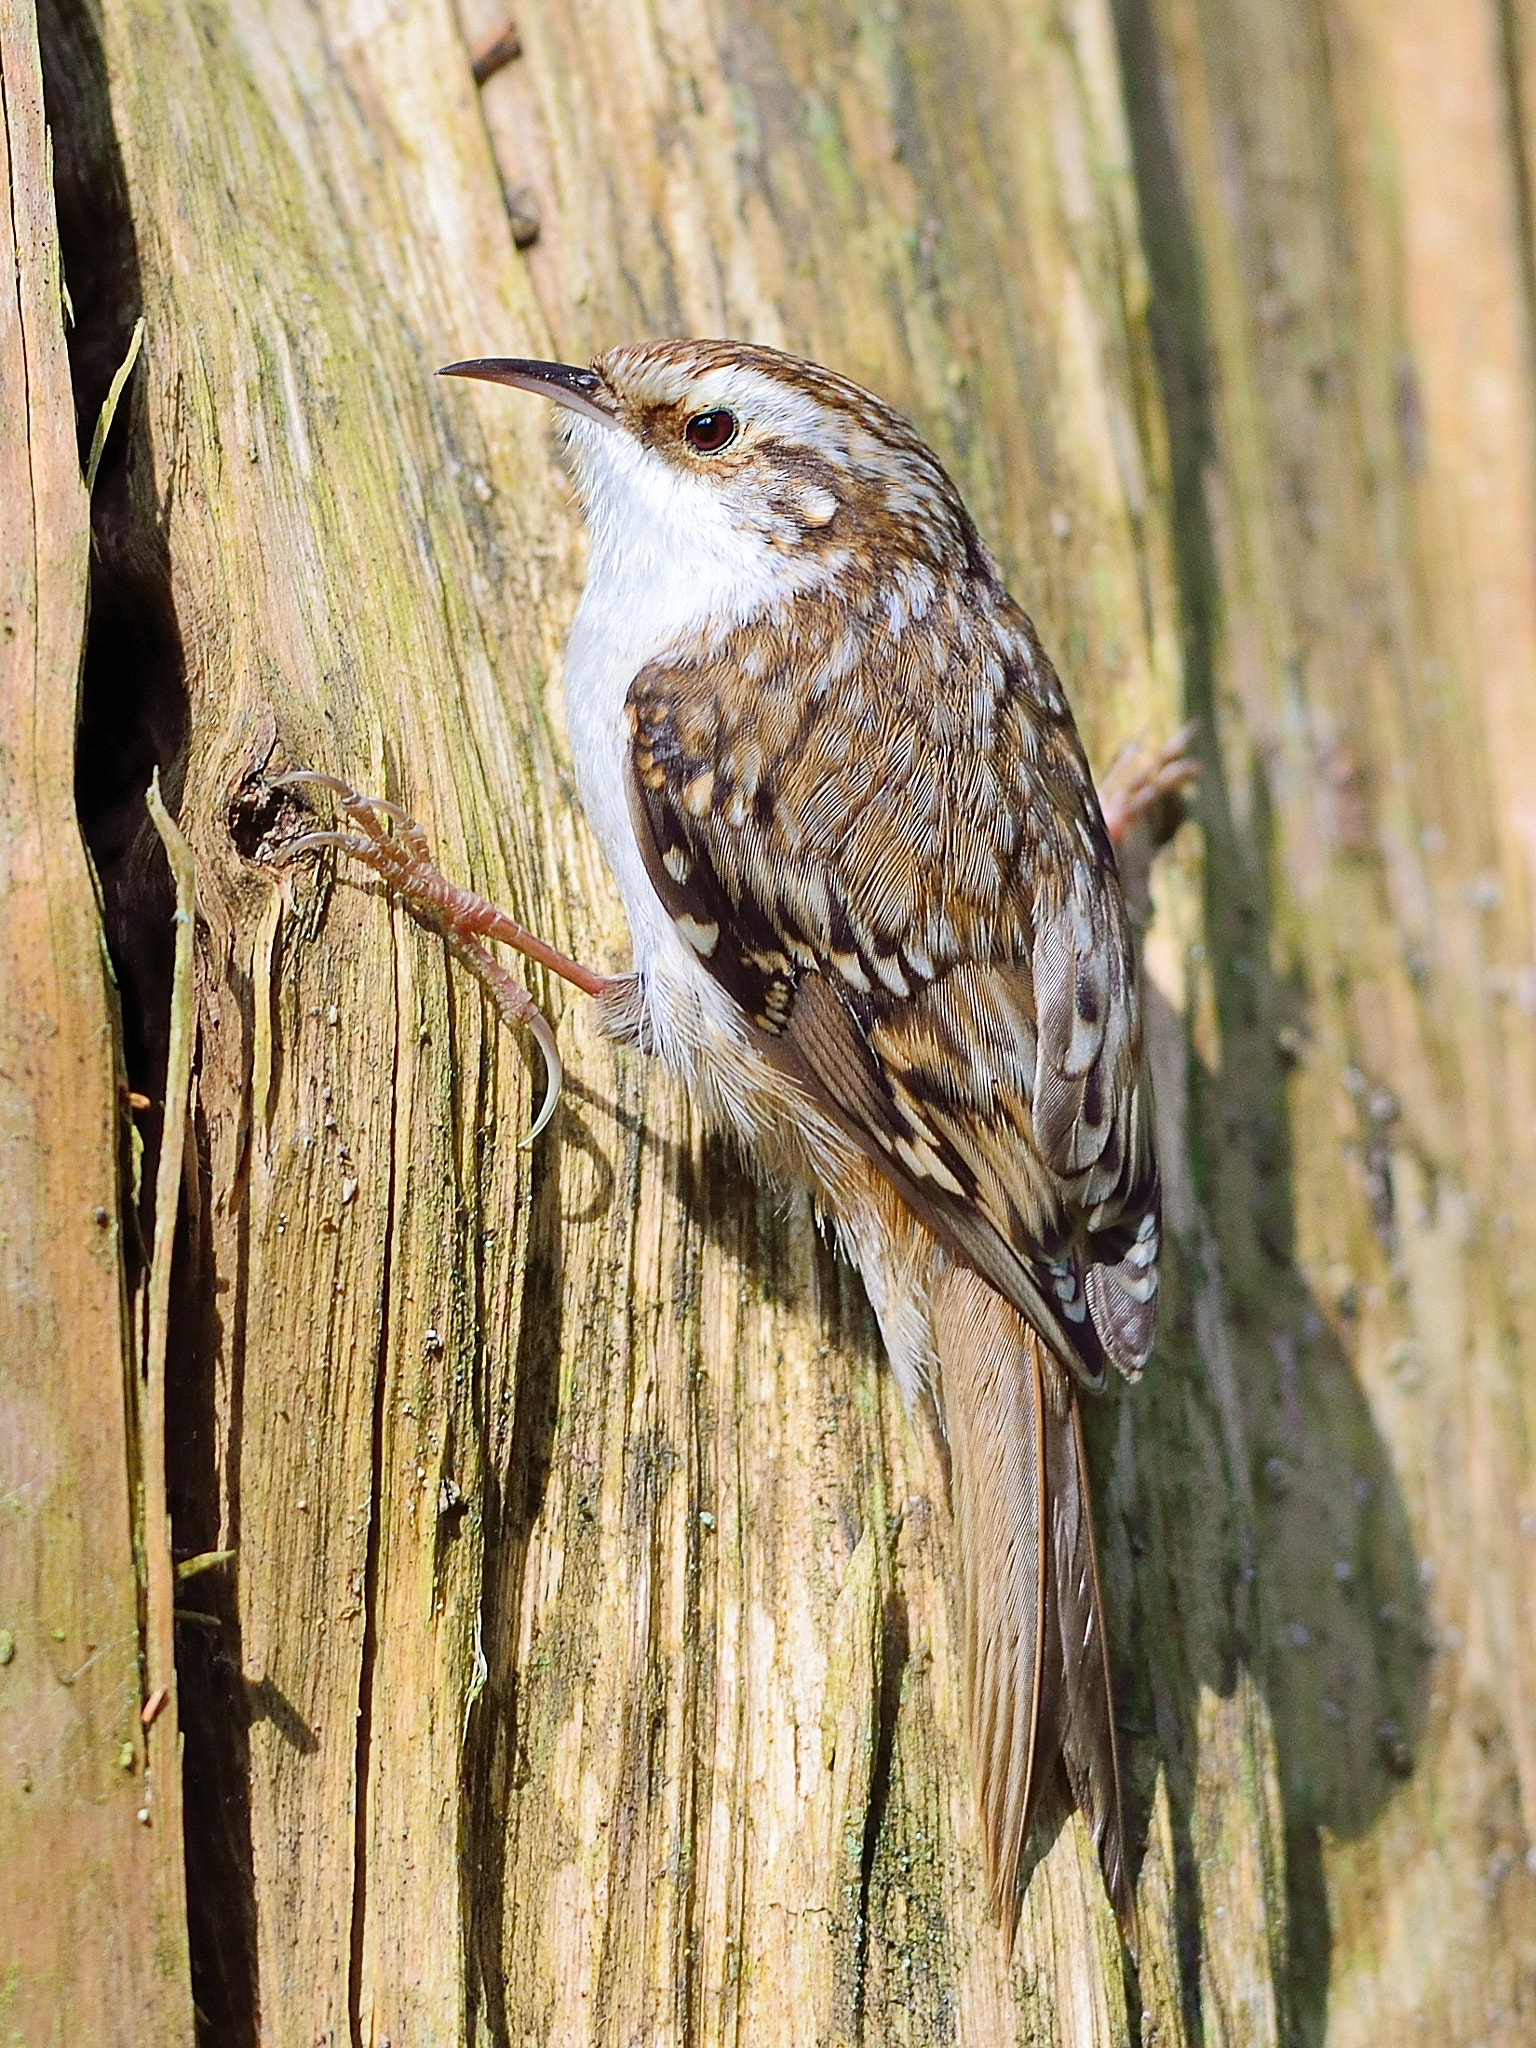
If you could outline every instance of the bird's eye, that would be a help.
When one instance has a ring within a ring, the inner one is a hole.
[[[697,453],[711,455],[722,451],[735,439],[738,429],[738,421],[732,412],[722,407],[698,414],[687,422],[683,431],[684,438],[690,448]]]

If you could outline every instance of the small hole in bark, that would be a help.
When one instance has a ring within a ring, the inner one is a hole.
[[[497,73],[521,54],[521,44],[518,30],[513,23],[507,22],[504,26],[486,39],[471,55],[471,69],[476,84],[483,87]]]
[[[273,866],[286,842],[317,825],[318,815],[300,792],[290,788],[275,788],[266,778],[266,760],[258,767],[253,767],[238,786],[226,810],[226,826],[231,840],[243,858],[254,863]]]
[[[537,194],[531,186],[521,185],[506,192],[505,199],[514,245],[522,251],[537,243],[541,232],[542,220]]]

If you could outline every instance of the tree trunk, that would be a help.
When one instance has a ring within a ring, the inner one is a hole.
[[[91,539],[64,337],[65,310],[37,35],[29,10],[0,13],[0,653],[0,1467],[0,2022],[12,2042],[186,2038],[191,2028],[181,1828],[181,1776],[171,1651],[170,1552],[163,1489],[141,1488],[140,1446],[160,1439],[159,1374],[146,1381],[142,1322],[130,1329],[123,1279],[120,1183],[128,1140],[98,902],[71,797]]]
[[[205,2039],[223,2044],[825,2044],[1526,2042],[1536,2024],[1536,1700],[1531,1253],[1536,1235],[1536,500],[1530,152],[1536,25],[1522,1],[1014,0],[527,4],[518,55],[476,88],[469,58],[506,25],[495,1],[39,0],[76,401],[91,423],[141,312],[147,336],[98,475],[77,788],[121,984],[127,1084],[152,1096],[144,1186],[158,1159],[173,908],[142,792],[158,759],[198,862],[197,1047],[165,1370],[168,1477],[180,1604],[178,1692],[149,1739],[185,1743],[185,1933],[172,1803],[145,1829],[138,1708],[154,1689],[154,1514],[133,1549],[144,1384],[119,1303],[145,1277],[114,1229],[118,1086],[88,890],[65,800],[87,553],[69,443],[44,235],[0,329],[7,426],[3,521],[10,611],[0,688],[4,844],[64,847],[47,872],[7,853],[6,939],[33,978],[3,992],[5,1365],[20,1549],[0,1557],[2,1809],[69,1846],[0,1862],[0,2002],[26,2039],[187,2040],[185,1954]],[[267,778],[309,766],[410,806],[445,866],[596,967],[624,964],[623,917],[573,799],[558,680],[583,543],[542,406],[431,374],[467,354],[585,357],[617,340],[677,331],[747,335],[819,357],[906,409],[945,459],[1067,678],[1094,760],[1196,716],[1205,771],[1195,813],[1152,874],[1145,962],[1171,1247],[1160,1342],[1147,1378],[1088,1418],[1143,1941],[1126,1962],[1080,1821],[1044,1825],[1011,1968],[987,1910],[964,1750],[944,1478],[886,1377],[864,1299],[799,1202],[759,1189],[659,1072],[601,1042],[579,999],[534,982],[559,1025],[570,1080],[551,1130],[522,1146],[542,1075],[428,934],[356,873],[268,857],[299,811]],[[46,214],[47,166],[24,105],[31,0],[2,29],[14,223]],[[89,1704],[74,1775],[23,1772]]]

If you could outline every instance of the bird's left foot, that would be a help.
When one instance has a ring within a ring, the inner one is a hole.
[[[531,1140],[546,1126],[558,1100],[564,1072],[553,1028],[530,996],[485,948],[484,939],[502,942],[591,995],[604,996],[616,986],[612,979],[585,968],[527,930],[491,902],[450,882],[435,864],[425,832],[403,808],[387,800],[361,794],[336,777],[302,769],[270,778],[274,788],[320,788],[333,792],[347,828],[308,831],[282,845],[280,857],[285,863],[309,851],[335,848],[382,877],[415,918],[442,933],[452,954],[481,982],[508,1028],[521,1024],[533,1034],[545,1059],[547,1082],[544,1102],[529,1134]]]
[[[1188,796],[1199,776],[1199,764],[1190,750],[1198,727],[1190,720],[1157,751],[1148,755],[1139,736],[1122,748],[1097,790],[1108,834],[1118,849],[1123,849],[1132,832],[1140,828],[1147,841],[1146,852],[1149,858],[1170,840],[1186,816]]]

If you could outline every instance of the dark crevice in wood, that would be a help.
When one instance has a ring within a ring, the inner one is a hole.
[[[354,1778],[354,1836],[348,1984],[348,2014],[352,2048],[369,2048],[363,2033],[362,2000],[367,1915],[368,1827],[374,1685],[378,1648],[379,1567],[383,1517],[385,1416],[389,1373],[393,1267],[396,1246],[399,1146],[395,1124],[391,1120],[386,1195],[383,1212],[386,1219],[380,1281],[379,1334],[374,1364],[370,1448],[369,1510],[363,1584],[363,1635],[359,1669]],[[397,987],[397,1030],[386,1097],[392,1104],[399,1101],[399,1030],[405,1028]]]
[[[145,791],[156,766],[173,808],[179,795],[190,718],[183,651],[172,591],[169,548],[150,444],[142,361],[121,396],[92,491],[89,613],[82,669],[75,794],[81,830],[98,875],[106,940],[117,983],[123,1060],[128,1084],[152,1104],[137,1120],[144,1143],[137,1208],[125,1197],[130,1285],[142,1283],[159,1145],[174,950],[173,893],[163,854],[145,811]],[[226,2048],[254,2048],[258,2023],[247,1745],[250,1712],[241,1670],[234,1574],[224,1567],[200,1577],[181,1604],[211,1615],[218,1626],[181,1626],[177,1632],[178,1707],[183,1746],[184,1817],[189,1953],[199,2039]],[[104,402],[142,309],[138,246],[112,113],[106,63],[92,9],[66,0],[39,0],[38,22],[64,276],[73,316],[67,337],[82,467]],[[221,1331],[204,1220],[211,1200],[204,1128],[194,1119],[193,1146],[201,1200],[185,1203],[176,1236],[166,1382],[167,1486],[175,1558],[186,1558],[235,1540],[222,1525],[213,1378]],[[125,1188],[131,1186],[131,1151],[125,1139]]]
[[[898,1589],[888,1593],[884,1608],[876,1706],[875,1746],[861,1848],[858,1919],[853,1987],[853,2040],[865,2042],[866,1997],[869,1962],[871,1898],[877,1852],[890,1798],[902,1685],[910,1650],[910,1635],[906,1603]]]
[[[460,1808],[460,1866],[465,1934],[467,2032],[500,2048],[515,2048],[516,1999],[509,2002],[502,1975],[506,1939],[508,1861],[515,1848],[509,1823],[512,1800],[524,1777],[516,1646],[529,1544],[543,1504],[551,1468],[557,1414],[563,1317],[560,1147],[577,1122],[569,1101],[535,1144],[529,1172],[527,1249],[510,1431],[503,1437],[490,1406],[490,1376],[484,1373],[474,1406],[480,1431],[484,1563],[478,1630],[485,1680],[468,1718]],[[495,1056],[485,1055],[475,1125],[487,1154],[497,1115],[491,1083]],[[479,1327],[488,1325],[482,1258],[477,1273]],[[490,1161],[481,1160],[482,1181],[490,1180]]]
[[[90,604],[81,689],[75,792],[81,825],[100,878],[108,940],[122,995],[125,1055],[131,1084],[156,1097],[163,1073],[173,950],[171,885],[143,800],[155,766],[174,805],[189,720],[182,648],[171,593],[169,552],[158,508],[140,370],[122,393],[93,492]],[[110,107],[104,57],[86,8],[42,0],[39,22],[64,274],[75,316],[67,334],[82,467],[113,376],[125,358],[142,303],[136,241]],[[147,1193],[153,1184],[152,1164],[142,1178]]]

